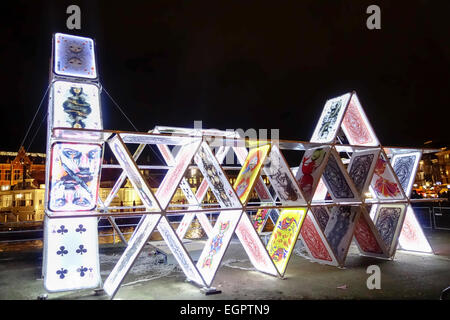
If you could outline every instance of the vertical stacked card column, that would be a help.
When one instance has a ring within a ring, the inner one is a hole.
[[[48,116],[45,207],[46,216],[44,222],[44,252],[43,267],[44,285],[47,291],[52,292],[94,288],[100,285],[101,280],[99,267],[97,218],[88,215],[96,211],[103,151],[103,146],[100,134],[90,131],[69,129],[102,129],[102,121],[100,103],[100,93],[96,63],[94,41],[89,38],[57,33],[53,37],[53,43],[50,78],[51,86],[49,99]],[[87,217],[68,217],[81,214]]]

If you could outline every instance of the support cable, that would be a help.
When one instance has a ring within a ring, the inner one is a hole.
[[[28,135],[33,124],[40,109],[51,85],[51,84],[48,85],[43,97],[42,98],[36,112],[35,113],[33,118],[23,139],[19,147],[19,150],[21,146],[22,147]]]

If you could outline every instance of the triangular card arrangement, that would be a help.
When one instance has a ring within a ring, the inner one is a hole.
[[[113,298],[121,283],[149,238],[155,227],[156,227],[174,255],[174,256],[188,278],[203,285],[204,281],[177,235],[168,222],[166,217],[160,213],[166,210],[188,166],[192,160],[200,145],[202,139],[196,138],[185,139],[184,142],[174,161],[174,166],[171,166],[154,196],[146,181],[125,145],[125,141],[133,143],[170,144],[175,141],[166,137],[156,137],[149,135],[138,135],[134,137],[130,135],[124,135],[124,140],[119,133],[108,141],[111,149],[147,210],[156,212],[144,215],[129,242],[127,247],[116,265],[104,283],[104,291]]]

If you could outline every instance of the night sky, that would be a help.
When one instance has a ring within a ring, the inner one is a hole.
[[[450,10],[450,1],[328,1],[306,0],[279,3],[275,1],[72,1],[13,1],[9,4],[2,4],[1,19],[2,23],[0,53],[2,70],[1,129],[0,151],[17,151],[48,85],[52,33],[61,32],[91,37],[96,39],[100,81],[140,131],[145,131],[157,125],[192,127],[195,120],[203,120],[203,127],[221,129],[280,128],[280,139],[309,140],[327,99],[355,90],[382,145],[419,147],[431,139],[435,147],[449,146],[449,88],[450,43],[448,17]],[[27,148],[35,134],[37,135],[28,151],[45,153],[46,135],[46,122],[42,122],[47,109],[46,99],[24,144]],[[135,130],[104,93],[102,103],[105,129]],[[81,30],[67,30],[66,25],[66,9],[71,3],[81,6]],[[381,7],[381,30],[368,30],[366,26],[366,7],[374,3]]]

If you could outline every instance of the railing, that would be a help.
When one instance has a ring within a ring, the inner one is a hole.
[[[36,229],[14,230],[14,228],[30,228],[37,225],[37,223],[33,221],[25,221],[23,222],[16,222],[4,224],[0,223],[0,227],[4,229],[10,228],[11,230],[0,231],[0,244],[11,243],[16,243],[43,240],[43,223],[41,222]],[[139,222],[141,216],[137,215],[135,216],[126,216],[115,219],[123,222],[117,223],[116,224],[121,231],[122,235],[131,235]],[[98,227],[99,233],[99,238],[113,237],[112,243],[116,243],[119,236],[116,230],[108,222],[106,218],[100,218]],[[181,214],[174,214],[169,216],[169,220],[172,224],[181,221]],[[214,224],[217,218],[217,213],[209,213],[208,216],[210,223]],[[122,230],[128,228],[132,228],[132,230],[123,232]],[[105,230],[107,232],[101,232]],[[108,231],[112,229],[109,233]]]
[[[421,226],[426,229],[445,230],[450,230],[450,207],[444,206],[425,206],[422,204],[413,206],[415,214]],[[33,229],[19,230],[14,230],[18,228],[32,228],[32,226],[36,226],[36,222],[27,221],[25,222],[17,222],[5,224],[0,223],[0,227],[4,229],[10,228],[11,230],[0,231],[0,244],[13,243],[18,243],[30,241],[43,240],[43,228],[42,223]],[[116,223],[124,236],[132,234],[140,219],[141,215],[125,216],[116,219]],[[119,235],[112,225],[109,224],[106,218],[100,218],[98,227],[99,231],[99,238],[112,237],[112,243],[117,243]],[[181,214],[171,214],[169,218],[172,223],[176,223],[180,221],[182,216]],[[218,213],[208,213],[209,222],[214,225]],[[132,230],[126,231],[122,231],[128,227]]]

